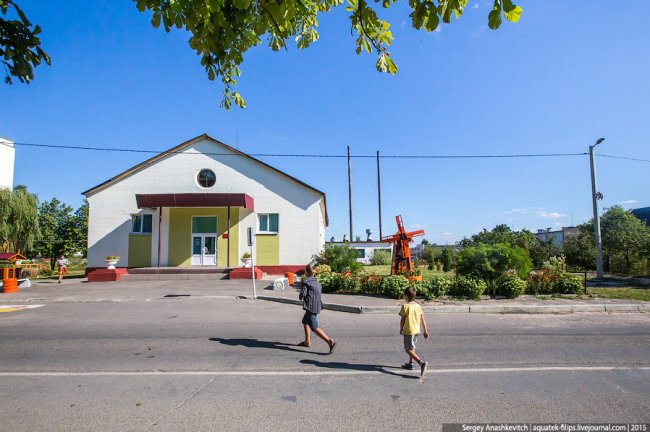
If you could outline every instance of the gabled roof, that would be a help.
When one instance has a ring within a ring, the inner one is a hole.
[[[26,257],[19,253],[11,252],[7,253],[0,253],[0,260],[24,260],[27,258]]]
[[[179,152],[184,149],[202,140],[209,140],[236,154],[249,159],[272,171],[281,175],[305,188],[322,195],[323,199],[325,222],[326,226],[329,225],[326,203],[326,194],[319,190],[297,179],[274,167],[215,139],[205,133],[201,135],[184,142],[145,161],[92,188],[81,193],[87,196],[107,187],[150,165],[155,163],[168,155]]]

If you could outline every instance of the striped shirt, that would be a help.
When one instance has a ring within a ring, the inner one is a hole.
[[[321,284],[312,276],[302,282],[303,283],[299,298],[303,300],[303,309],[314,314],[318,314],[323,308],[321,296],[322,288]]]

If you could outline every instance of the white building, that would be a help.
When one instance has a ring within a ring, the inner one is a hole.
[[[14,166],[15,160],[15,148],[13,142],[1,137],[0,138],[0,188],[6,188],[13,189]]]
[[[89,204],[88,263],[89,268],[103,267],[106,255],[120,256],[119,267],[179,267],[202,266],[238,267],[243,254],[248,251],[246,234],[249,226],[255,229],[255,262],[265,271],[276,274],[284,270],[293,271],[309,262],[322,249],[328,220],[324,193],[266,164],[204,134],[185,142],[134,167],[85,192]]]
[[[392,253],[392,243],[385,243],[370,240],[370,241],[339,242],[333,241],[328,242],[327,245],[337,246],[347,245],[356,250],[358,254],[357,261],[363,264],[370,264],[372,255],[377,251],[386,251],[390,256]]]
[[[554,246],[562,247],[566,238],[573,237],[575,238],[578,237],[579,232],[578,228],[574,227],[562,227],[562,229],[553,231],[551,228],[543,229],[538,229],[536,234],[537,238],[543,242],[551,241]]]

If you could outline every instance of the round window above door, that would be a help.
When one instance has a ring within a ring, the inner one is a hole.
[[[198,173],[197,177],[197,181],[200,186],[206,188],[213,187],[216,182],[216,176],[214,172],[208,169],[203,169]]]

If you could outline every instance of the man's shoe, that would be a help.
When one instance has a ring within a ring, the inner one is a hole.
[[[420,366],[421,366],[421,378],[425,378],[424,377],[427,371],[428,365],[429,364],[425,361],[423,362],[422,362]]]
[[[414,370],[415,368],[414,364],[412,362],[408,362],[403,365],[402,366],[403,369],[410,370]]]

